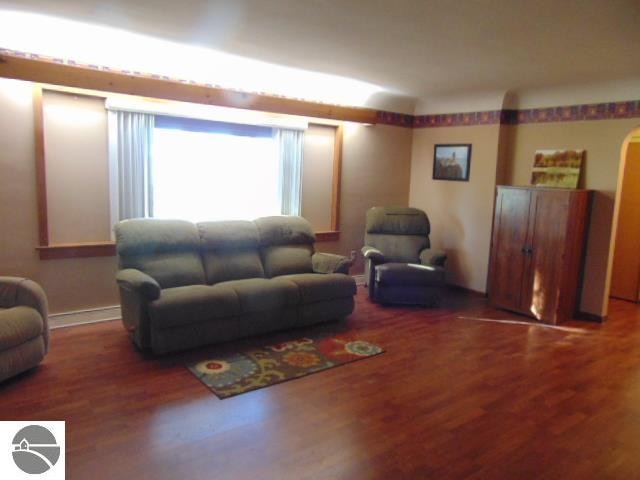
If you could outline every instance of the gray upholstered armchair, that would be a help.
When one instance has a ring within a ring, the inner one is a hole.
[[[37,366],[47,353],[49,340],[47,299],[43,290],[38,284],[28,279],[15,277],[0,277],[0,381]]]
[[[380,303],[393,303],[433,305],[439,301],[444,283],[444,265],[447,257],[444,252],[431,249],[429,240],[430,226],[427,215],[419,209],[404,207],[374,207],[367,211],[365,235],[365,246],[361,249],[365,259],[365,280],[368,286],[370,299]]]

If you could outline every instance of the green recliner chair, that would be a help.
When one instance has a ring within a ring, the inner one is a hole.
[[[365,281],[368,287],[369,295],[372,300],[379,303],[390,303],[424,305],[431,306],[435,305],[440,301],[445,284],[444,267],[447,257],[445,252],[431,249],[429,240],[430,224],[425,211],[407,207],[372,207],[366,213],[365,246],[361,249],[365,259]]]
[[[21,373],[38,365],[48,351],[49,339],[47,298],[41,287],[36,283],[28,279],[15,277],[0,277],[0,381]]]

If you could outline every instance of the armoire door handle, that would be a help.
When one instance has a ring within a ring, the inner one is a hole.
[[[531,255],[533,252],[533,248],[530,246],[524,246],[521,251],[522,251],[523,254],[527,255]]]

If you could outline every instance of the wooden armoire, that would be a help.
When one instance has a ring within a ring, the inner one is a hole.
[[[491,249],[488,287],[490,303],[494,306],[531,316],[544,323],[555,324],[573,317],[578,309],[580,283],[592,191],[587,190],[529,187],[497,186]]]

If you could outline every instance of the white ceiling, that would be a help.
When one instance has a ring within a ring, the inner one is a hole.
[[[277,64],[349,77],[381,86],[389,94],[416,99],[491,91],[522,90],[615,81],[640,77],[640,0],[55,0],[0,0],[0,8],[40,13],[114,27],[179,42],[212,48],[220,51]]]

